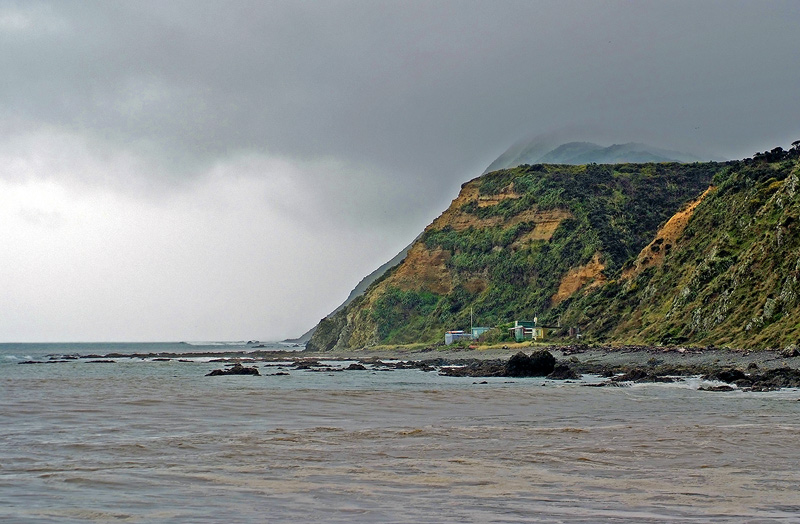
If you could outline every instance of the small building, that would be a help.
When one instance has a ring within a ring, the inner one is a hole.
[[[525,340],[544,340],[548,335],[549,331],[554,328],[547,326],[537,326],[537,320],[533,321],[515,321],[514,327],[509,329],[516,342],[522,342]]]
[[[481,335],[491,329],[490,327],[472,327],[470,332],[468,333],[462,330],[450,330],[445,333],[445,344],[449,345],[459,340],[476,340]]]
[[[445,344],[450,345],[459,340],[473,340],[473,335],[462,330],[450,330],[445,333]]]
[[[490,327],[472,327],[471,330],[471,334],[474,340],[478,338],[483,334],[491,329]]]

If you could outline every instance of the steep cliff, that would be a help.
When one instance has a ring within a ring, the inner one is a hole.
[[[494,172],[467,182],[449,208],[435,220],[412,246],[404,261],[371,285],[366,292],[342,310],[322,321],[308,344],[308,349],[324,350],[397,343],[440,341],[443,330],[469,327],[470,311],[480,325],[497,326],[517,319],[537,317],[555,322],[560,309],[554,309],[583,287],[600,286],[651,241],[659,226],[690,200],[707,189],[714,175],[726,166],[717,163],[585,165],[532,165]]]
[[[374,345],[441,341],[443,330],[469,328],[471,313],[479,325],[503,328],[516,319],[533,319],[564,326],[554,334],[565,338],[568,326],[580,327],[585,340],[618,343],[725,345],[736,347],[782,347],[800,340],[800,147],[787,152],[778,149],[741,161],[682,164],[677,163],[601,165],[528,165],[490,173],[466,183],[450,207],[423,232],[402,263],[390,270],[343,310],[323,321],[307,346],[311,349],[361,348]]]

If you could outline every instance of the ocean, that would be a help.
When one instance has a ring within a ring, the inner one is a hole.
[[[766,393],[698,391],[699,377],[672,383],[598,388],[598,376],[565,383],[537,378],[456,378],[413,369],[388,370],[368,365],[366,370],[336,371],[350,362],[330,361],[322,371],[298,370],[286,362],[256,361],[262,376],[204,376],[224,365],[203,354],[248,350],[243,344],[168,344],[0,344],[0,521],[12,523],[75,523],[98,522],[171,523],[325,522],[412,523],[445,522],[641,523],[660,522],[800,522],[800,416],[800,391],[788,389]],[[176,354],[165,360],[140,355],[163,352]]]

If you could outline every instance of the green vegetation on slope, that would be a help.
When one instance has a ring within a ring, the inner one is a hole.
[[[631,280],[618,279],[583,295],[577,295],[563,305],[565,321],[585,326],[585,333],[595,340],[674,344],[681,343],[700,345],[709,344],[751,348],[784,347],[800,340],[800,230],[800,179],[800,148],[796,147],[789,153],[775,150],[744,161],[729,164],[714,177],[716,188],[696,209],[684,233],[665,255],[663,264],[647,269]]]
[[[583,165],[528,165],[488,174],[468,184],[478,184],[478,198],[462,203],[453,211],[474,219],[474,224],[462,229],[429,227],[418,241],[429,252],[443,252],[447,284],[445,293],[403,272],[390,272],[368,289],[364,296],[321,324],[308,346],[316,350],[384,343],[439,342],[445,329],[468,328],[471,310],[478,324],[492,326],[537,315],[545,321],[554,322],[565,307],[553,308],[553,299],[566,273],[595,259],[601,260],[607,277],[616,273],[650,241],[660,225],[684,204],[707,188],[714,176],[726,166],[718,163],[668,164]],[[551,235],[529,237],[537,226],[536,213],[558,212],[562,218]],[[509,194],[487,205],[479,199]]]

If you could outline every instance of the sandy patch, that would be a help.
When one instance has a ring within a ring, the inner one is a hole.
[[[600,252],[597,252],[589,263],[579,267],[571,269],[564,277],[559,285],[559,289],[551,299],[554,305],[558,304],[586,285],[593,287],[600,285],[606,281],[605,277],[602,273],[605,267],[601,260]]]

